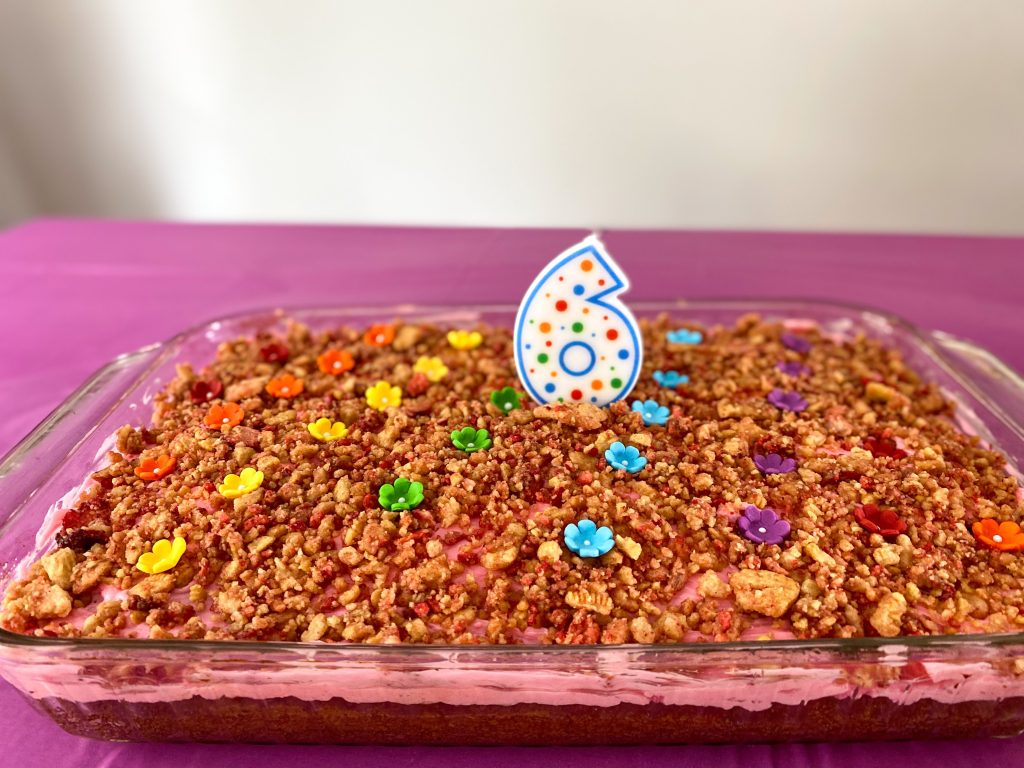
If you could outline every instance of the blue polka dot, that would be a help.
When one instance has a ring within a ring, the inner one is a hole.
[[[545,386],[545,391],[549,393],[553,393],[555,391],[556,387],[553,383],[547,383]]]
[[[629,358],[629,351],[624,349],[618,352],[618,356],[620,360],[625,360]]]
[[[591,397],[591,401],[595,403],[597,402],[597,397]]]
[[[584,286],[580,284],[576,284],[573,289],[573,293],[578,296],[582,295],[585,290]]]
[[[525,347],[527,349],[531,349],[531,345],[530,344],[526,344]]]

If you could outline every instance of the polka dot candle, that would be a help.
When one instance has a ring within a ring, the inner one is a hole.
[[[525,295],[516,318],[514,345],[517,372],[531,398],[538,402],[586,402],[603,406],[626,397],[635,384],[642,362],[641,336],[636,320],[617,296],[629,288],[628,280],[608,254],[597,236],[591,236],[559,255],[542,270]]]

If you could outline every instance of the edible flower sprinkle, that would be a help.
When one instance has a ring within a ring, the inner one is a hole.
[[[669,407],[661,406],[656,400],[649,400],[645,401],[635,400],[632,404],[632,410],[640,414],[645,425],[649,426],[654,425],[664,425],[667,421],[670,414]]]
[[[371,325],[365,333],[363,338],[366,343],[372,346],[383,347],[391,344],[394,340],[396,334],[394,326],[385,324]]]
[[[491,402],[501,410],[507,412],[520,407],[520,395],[511,387],[505,387],[505,388],[492,392],[490,396]]]
[[[219,380],[213,379],[211,380],[203,380],[194,382],[190,388],[190,398],[193,403],[198,404],[202,404],[207,402],[220,396],[223,390],[223,384]]]
[[[854,516],[858,523],[866,530],[872,533],[877,533],[885,537],[895,537],[907,530],[907,525],[894,510],[887,508],[880,508],[874,504],[865,504],[855,509]]]
[[[163,454],[154,459],[152,458],[143,459],[135,470],[135,474],[144,481],[151,481],[162,478],[171,472],[176,465],[176,458],[167,454]]]
[[[264,479],[264,472],[248,467],[242,470],[240,474],[228,474],[218,487],[218,491],[226,498],[235,499],[252,492],[261,487]]]
[[[483,337],[481,333],[477,331],[454,330],[448,332],[447,339],[452,348],[463,350],[471,350],[477,348],[482,343]]]
[[[349,352],[342,350],[334,350],[333,349],[325,352],[317,357],[317,364],[320,371],[326,374],[337,376],[353,369],[355,363],[353,357]]]
[[[612,530],[606,526],[598,528],[594,522],[588,519],[582,519],[579,524],[569,523],[564,530],[563,537],[568,548],[581,557],[590,558],[601,556],[610,551],[614,544],[614,536]]]
[[[245,413],[243,409],[237,403],[230,402],[226,403],[213,405],[208,412],[204,419],[204,424],[212,429],[230,428],[239,425],[243,420]]]
[[[272,396],[287,399],[297,396],[303,392],[304,388],[304,382],[289,374],[283,374],[282,376],[272,379],[266,384],[266,392]]]
[[[665,388],[674,389],[681,385],[689,382],[689,376],[685,375],[673,370],[667,371],[656,370],[653,374],[654,380],[660,385]]]
[[[669,343],[674,344],[696,345],[703,341],[703,335],[700,331],[683,328],[666,332],[666,338]]]
[[[625,446],[621,441],[616,441],[606,450],[604,456],[610,466],[615,469],[622,470],[632,473],[638,473],[648,464],[646,457],[640,456],[639,451],[635,446]]]
[[[797,464],[793,458],[784,458],[776,453],[770,453],[766,455],[755,454],[753,460],[756,467],[763,473],[767,475],[774,474],[783,474],[795,471]]]
[[[777,408],[784,411],[797,412],[801,412],[807,408],[808,403],[798,392],[786,391],[775,389],[766,397],[768,401]]]
[[[381,487],[378,494],[378,500],[381,507],[389,511],[396,511],[409,510],[418,506],[424,500],[423,487],[421,483],[399,477],[391,484],[386,484]]]
[[[287,346],[281,343],[275,342],[261,347],[260,352],[260,356],[265,362],[272,363],[281,363],[287,361],[290,352]]]
[[[1000,522],[987,518],[973,523],[972,531],[976,539],[990,548],[1005,551],[1019,551],[1024,549],[1024,533],[1016,522],[1010,521]]]
[[[447,374],[449,369],[445,365],[439,357],[429,357],[423,356],[418,359],[413,368],[414,372],[422,373],[426,376],[428,380],[435,383],[441,381]]]
[[[745,538],[755,543],[780,544],[790,532],[791,528],[788,522],[781,519],[773,509],[769,508],[762,509],[748,504],[738,522],[739,527]]]
[[[400,406],[402,401],[402,391],[400,387],[391,385],[389,382],[381,380],[367,390],[365,395],[367,404],[372,408],[380,411],[384,411],[388,408]]]
[[[461,450],[469,452],[474,452],[480,450],[485,450],[491,446],[492,442],[487,429],[477,429],[469,426],[460,430],[456,430],[451,433],[451,438],[453,445]]]
[[[307,424],[307,431],[316,439],[323,442],[330,442],[344,437],[348,434],[348,430],[346,426],[343,422],[333,422],[328,418],[320,418],[314,422]]]
[[[159,540],[154,543],[150,552],[145,552],[139,557],[136,563],[137,568],[147,574],[155,574],[167,571],[177,565],[186,550],[186,540],[177,535],[172,542],[166,539]]]

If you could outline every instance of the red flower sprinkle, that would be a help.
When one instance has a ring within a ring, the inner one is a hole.
[[[193,403],[198,404],[203,404],[220,396],[223,390],[223,384],[218,380],[213,379],[209,380],[202,380],[194,382],[190,388],[190,397]]]
[[[868,437],[862,443],[862,447],[872,453],[873,456],[880,457],[889,457],[897,460],[904,458],[909,454],[899,448],[895,440],[889,437],[882,437]]]
[[[896,536],[907,530],[907,524],[898,516],[894,510],[887,508],[881,509],[874,504],[865,504],[865,505],[857,507],[854,514],[857,521],[865,530],[885,536]]]
[[[279,363],[287,361],[290,353],[288,347],[281,343],[274,342],[267,345],[260,349],[260,355],[265,362],[272,363]]]

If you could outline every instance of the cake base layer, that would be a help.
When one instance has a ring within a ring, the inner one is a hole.
[[[597,745],[876,740],[1013,736],[1024,732],[1024,697],[948,704],[927,700],[900,706],[882,698],[820,699],[797,706],[775,705],[763,711],[687,706],[621,704],[607,707],[533,705],[491,706],[352,704],[341,699],[310,703],[293,697],[264,700],[229,698],[211,700],[196,697],[185,701],[145,703],[102,701],[83,704],[55,698],[32,701],[71,734],[107,740],[343,744],[424,745]]]

